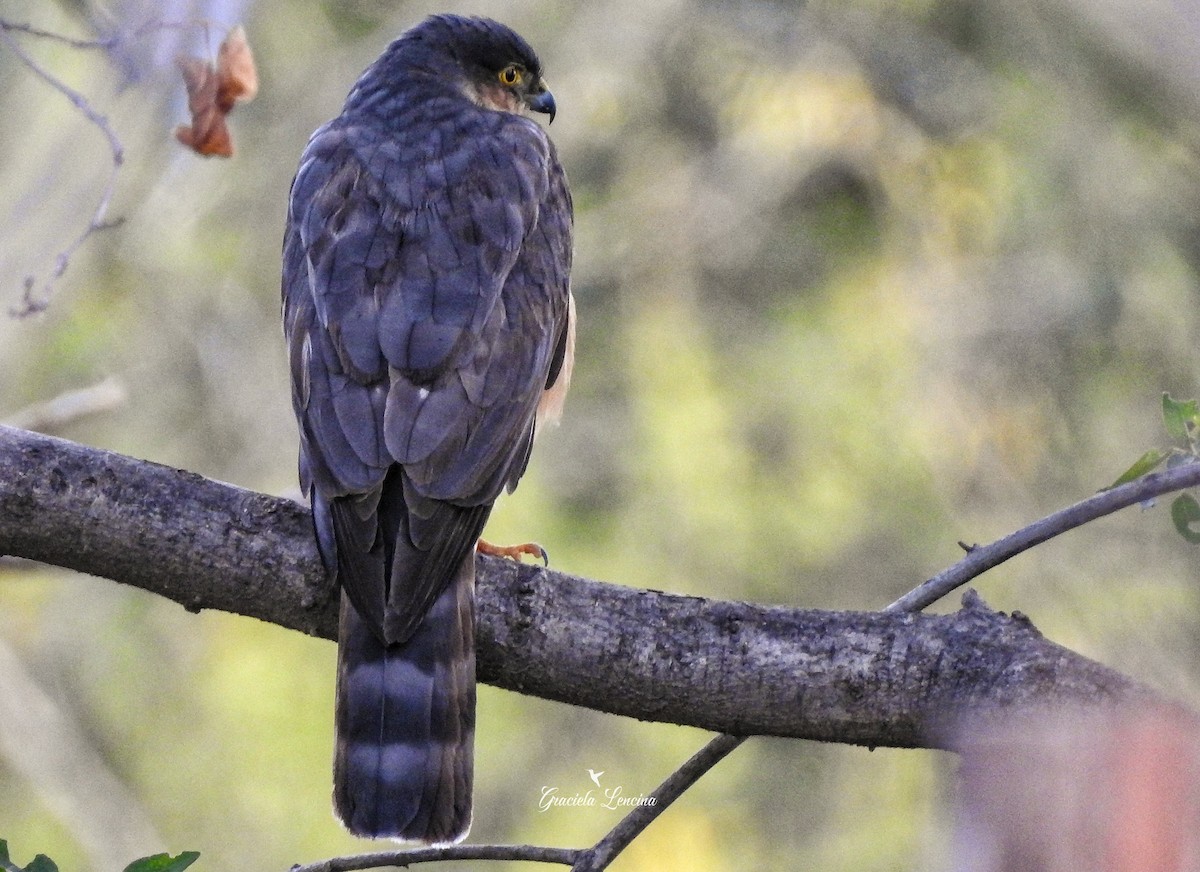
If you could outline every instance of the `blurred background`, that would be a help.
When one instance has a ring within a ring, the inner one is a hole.
[[[106,117],[125,150],[109,217],[125,219],[76,250],[43,316],[0,319],[0,418],[271,493],[294,493],[296,443],[279,322],[279,254],[289,182],[309,133],[334,114],[358,73],[403,29],[434,10],[493,15],[512,25],[539,50],[560,108],[552,132],[573,185],[577,214],[576,292],[580,322],[575,381],[562,427],[543,436],[519,492],[499,504],[488,538],[543,543],[559,569],[619,584],[804,607],[875,610],[962,555],[956,541],[988,542],[1106,485],[1148,448],[1164,444],[1159,395],[1200,395],[1200,160],[1200,4],[1193,0],[591,1],[193,0],[4,0],[0,16],[80,38],[116,37],[110,50],[80,49],[14,32],[8,36]],[[65,870],[111,870],[152,851],[200,850],[199,870],[264,869],[375,847],[344,835],[329,812],[334,645],[240,617],[200,614],[108,582],[10,561],[0,565],[0,831],[20,864],[45,851]],[[646,832],[613,870],[908,870],[937,864],[947,757],[758,738],[737,751]],[[976,583],[992,607],[1026,612],[1049,637],[1200,706],[1200,553],[1174,533],[1165,506],[1106,518],[1021,556]],[[537,808],[543,787],[583,793],[591,768],[629,795],[647,792],[707,739],[699,730],[634,722],[484,688],[480,691],[475,841],[589,845],[617,820],[618,811]],[[25,275],[48,278],[56,256],[88,225],[113,164],[104,136],[0,44],[0,309],[19,308]],[[259,65],[260,96],[231,114],[235,157],[203,160],[173,141],[187,104],[172,58],[181,50],[208,56],[235,23],[243,22]],[[94,413],[54,420],[47,402],[96,385]]]

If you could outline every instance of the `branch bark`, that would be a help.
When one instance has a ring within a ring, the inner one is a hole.
[[[1044,639],[1026,618],[991,612],[974,596],[954,615],[839,612],[769,607],[624,588],[530,565],[480,557],[478,577],[478,672],[481,681],[511,690],[646,720],[686,724],[735,735],[775,735],[876,746],[937,747],[949,721],[966,712],[976,715],[1026,704],[1107,704],[1154,697],[1152,690]],[[293,501],[251,492],[188,472],[0,425],[0,553],[36,560],[129,584],[174,600],[190,610],[215,609],[246,615],[317,636],[335,638],[336,588],[322,571],[306,507]]]

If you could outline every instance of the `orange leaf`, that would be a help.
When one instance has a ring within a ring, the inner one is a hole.
[[[198,131],[195,126],[179,125],[174,132],[177,140],[202,156],[211,156],[230,157],[233,153],[231,137],[223,116],[217,114],[211,124]]]
[[[248,102],[256,96],[258,88],[258,78],[253,56],[249,47],[243,26],[238,25],[229,34],[219,47],[217,62],[217,74],[218,84],[217,105],[228,113],[236,102]]]
[[[216,66],[202,59],[184,56],[176,60],[183,77],[188,96],[188,107],[192,117],[191,125],[180,125],[175,132],[176,139],[201,155],[230,157],[233,152],[231,136],[225,118],[236,103],[251,100],[257,92],[258,83],[253,58],[246,39],[244,30],[240,25],[232,30],[220,46]]]

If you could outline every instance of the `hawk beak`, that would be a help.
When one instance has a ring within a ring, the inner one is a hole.
[[[553,95],[543,82],[539,82],[539,92],[530,95],[526,105],[533,111],[549,115],[549,123],[553,123],[556,113],[556,104]]]

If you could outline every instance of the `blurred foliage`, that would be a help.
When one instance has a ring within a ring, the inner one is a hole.
[[[959,557],[956,541],[988,541],[1098,489],[1159,436],[1158,396],[1197,394],[1200,267],[1200,15],[1168,0],[936,0],[565,2],[479,0],[450,8],[502,17],[539,47],[561,110],[552,132],[572,180],[577,206],[578,365],[563,427],[543,436],[523,487],[496,510],[490,539],[543,542],[559,569],[623,584],[811,607],[876,609]],[[121,136],[127,155],[113,209],[126,223],[93,238],[74,258],[45,317],[0,321],[0,417],[112,376],[128,390],[123,406],[64,425],[62,435],[274,493],[294,490],[295,445],[278,314],[279,249],[288,184],[308,133],[335,113],[354,78],[397,32],[437,8],[421,2],[108,2],[104,16],[86,4],[7,0],[3,16],[74,34],[141,23],[153,8],[169,19],[243,20],[260,66],[260,97],[230,116],[237,152],[230,162],[197,159],[170,137],[185,108],[171,57],[182,46],[210,50],[223,32],[150,31],[119,57],[22,40],[55,75],[85,92]],[[84,779],[52,778],[53,764],[0,732],[0,830],[76,869],[108,870],[127,835],[136,855],[196,846],[204,869],[285,869],[293,862],[370,847],[341,833],[328,811],[334,646],[243,619],[184,611],[118,586],[22,566],[0,566],[0,636],[46,704],[77,726],[80,754],[127,786],[120,827],[96,828],[91,806],[70,801]],[[705,778],[614,865],[614,870],[913,869],[935,855],[939,754],[755,739]],[[1196,704],[1200,565],[1160,510],[1109,517],[1013,560],[977,583],[992,606],[1025,611],[1051,637]],[[634,723],[484,688],[480,700],[475,840],[582,845],[600,836],[617,812],[536,807],[543,785],[586,791],[590,767],[632,795],[647,791],[705,740],[696,730]],[[45,272],[91,214],[110,160],[102,138],[64,100],[0,50],[0,302],[16,306],[25,274]],[[29,698],[3,694],[3,720],[43,717]]]
[[[199,858],[198,852],[184,852],[174,857],[165,853],[141,858],[132,862],[124,868],[124,872],[182,872]],[[59,867],[50,858],[43,854],[39,854],[27,865],[23,867],[16,866],[9,856],[6,840],[0,840],[0,868],[7,872],[59,872]]]
[[[0,868],[8,872],[57,872],[57,867],[46,855],[38,854],[26,867],[18,867],[10,858],[6,840],[0,840]]]

